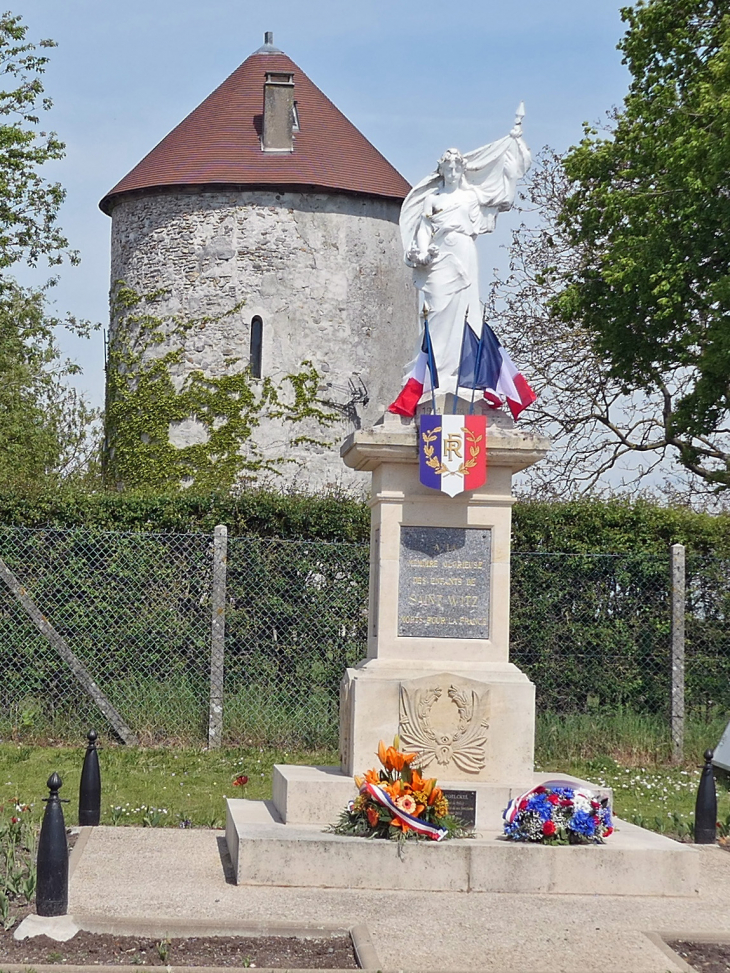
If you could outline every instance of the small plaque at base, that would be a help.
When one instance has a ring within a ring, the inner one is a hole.
[[[465,827],[470,828],[476,828],[476,812],[477,792],[474,790],[462,790],[442,789],[449,805],[449,813],[460,820]]]

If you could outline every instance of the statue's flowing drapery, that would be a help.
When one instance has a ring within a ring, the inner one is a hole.
[[[439,251],[428,265],[413,268],[414,280],[419,296],[419,312],[427,315],[440,392],[456,392],[465,319],[476,334],[480,334],[482,314],[479,291],[476,237],[495,228],[497,213],[510,209],[514,200],[517,182],[529,168],[531,157],[518,129],[513,134],[465,155],[466,168],[461,190],[455,193],[439,193],[442,182],[439,172],[435,171],[410,191],[401,210],[400,227],[404,250],[407,254],[415,240],[427,238]],[[437,205],[426,207],[428,198],[436,199]],[[408,366],[407,374],[411,374],[415,361]],[[427,376],[425,390],[430,390],[430,382]]]

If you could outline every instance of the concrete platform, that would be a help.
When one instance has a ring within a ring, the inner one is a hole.
[[[331,766],[275,765],[273,777],[273,802],[280,821],[289,825],[319,825],[323,828],[338,819],[341,812],[358,794],[352,777],[341,772],[339,768]],[[476,791],[476,829],[488,831],[500,831],[502,826],[502,813],[509,801],[533,787],[558,777],[575,787],[585,787],[612,802],[611,788],[601,788],[587,781],[568,775],[552,773],[532,773],[526,780],[509,782],[451,781],[439,779],[439,786],[447,789]]]
[[[273,802],[227,800],[226,841],[237,884],[292,887],[455,892],[548,893],[588,895],[674,896],[693,897],[699,894],[699,855],[696,849],[622,821],[616,821],[616,831],[603,846],[542,846],[508,841],[498,832],[484,832],[479,838],[433,842],[411,842],[403,849],[397,843],[326,834],[319,825],[284,825]]]
[[[203,829],[94,827],[70,882],[70,913],[116,922],[125,917],[159,921],[165,931],[179,924],[203,922],[330,924],[345,928],[365,923],[377,950],[378,960],[369,969],[405,973],[423,973],[425,949],[432,973],[613,973],[680,973],[687,966],[668,956],[656,944],[652,935],[662,931],[669,938],[705,938],[712,935],[730,936],[730,854],[715,846],[697,846],[702,887],[698,897],[468,893],[323,889],[235,885],[222,833]]]

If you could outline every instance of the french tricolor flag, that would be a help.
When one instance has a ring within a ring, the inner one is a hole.
[[[475,333],[467,320],[465,320],[460,367],[457,384],[459,388],[483,390],[485,400],[491,407],[498,408],[506,403],[516,421],[524,409],[537,400],[537,396],[514,364],[489,325],[483,323],[481,337]],[[422,347],[414,363],[403,390],[389,408],[389,412],[413,418],[425,390],[438,387],[438,376],[430,345],[430,338],[426,322]],[[427,384],[430,372],[431,383]]]
[[[456,415],[421,415],[419,425],[419,467],[419,479],[423,485],[446,493],[452,497],[464,491],[470,491],[480,488],[486,480],[486,417],[479,415]]]
[[[415,416],[417,407],[425,389],[427,375],[431,379],[427,390],[438,388],[438,375],[431,346],[431,343],[427,319],[424,324],[424,335],[421,349],[417,356],[405,385],[398,397],[388,408],[389,412],[408,417]]]
[[[481,336],[476,335],[469,323],[465,321],[458,383],[459,387],[483,390],[485,399],[489,405],[497,408],[506,403],[516,421],[522,411],[535,401],[537,396],[517,368],[487,323],[483,323]]]

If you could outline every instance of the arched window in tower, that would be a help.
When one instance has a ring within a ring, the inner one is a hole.
[[[252,376],[257,379],[262,377],[262,357],[263,335],[263,322],[261,317],[257,315],[251,320],[250,345],[250,365]]]

